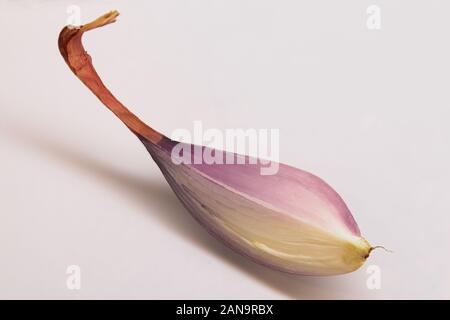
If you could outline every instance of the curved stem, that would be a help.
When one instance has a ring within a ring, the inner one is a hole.
[[[65,26],[60,33],[58,41],[59,49],[63,57],[70,68],[74,73],[100,100],[103,104],[107,107],[134,133],[139,136],[144,138],[153,143],[158,143],[164,136],[143,122],[123,105],[120,101],[116,99],[103,83],[92,64],[92,59],[85,50],[82,43],[82,36],[84,32],[115,22],[119,14],[116,10],[103,15],[91,22],[80,27]]]

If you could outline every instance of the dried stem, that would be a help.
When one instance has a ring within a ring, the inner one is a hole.
[[[85,50],[82,43],[82,36],[84,32],[110,24],[115,22],[119,14],[116,10],[103,15],[91,22],[79,27],[68,26],[64,27],[59,36],[58,44],[61,53],[68,65],[74,73],[101,101],[107,107],[135,134],[146,139],[151,142],[157,144],[163,137],[163,135],[147,125],[143,122],[123,105],[120,101],[116,99],[106,87],[101,80],[92,64],[92,59]]]

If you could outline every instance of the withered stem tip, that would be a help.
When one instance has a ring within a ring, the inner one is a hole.
[[[81,26],[80,29],[83,32],[100,27],[104,26],[111,23],[114,23],[119,15],[119,13],[117,10],[113,10],[101,16],[94,20],[93,21]]]

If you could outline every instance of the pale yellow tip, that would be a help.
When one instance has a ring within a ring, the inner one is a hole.
[[[111,23],[114,23],[119,15],[119,11],[113,10],[99,17],[93,21],[82,26],[80,28],[83,32],[96,28],[104,26]]]

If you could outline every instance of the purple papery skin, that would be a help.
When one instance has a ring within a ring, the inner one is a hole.
[[[361,236],[359,228],[350,211],[338,193],[322,179],[310,173],[290,166],[279,163],[277,172],[272,175],[261,175],[261,167],[268,167],[267,163],[263,164],[259,161],[255,164],[249,164],[250,157],[246,156],[245,164],[187,164],[212,180],[239,193],[292,216],[305,219],[314,225],[325,229],[336,228],[336,224],[340,224],[341,230],[355,236]],[[170,154],[174,146],[180,143],[165,137],[159,144],[164,150]],[[192,145],[181,143],[193,151]],[[203,151],[207,149],[214,150],[207,147],[201,147]],[[234,153],[236,157],[244,157]],[[318,213],[318,208],[324,208]],[[223,151],[224,155],[230,153]]]

